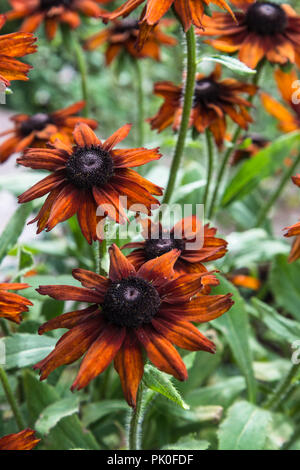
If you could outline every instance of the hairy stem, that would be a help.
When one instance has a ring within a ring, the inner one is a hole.
[[[256,227],[263,225],[271,208],[273,207],[275,203],[282,193],[287,183],[290,179],[300,162],[300,152],[298,156],[292,166],[285,171],[279,184],[277,188],[271,197],[261,209],[257,218]]]
[[[184,100],[181,122],[174,154],[166,190],[164,194],[163,203],[166,204],[170,202],[174,189],[178,172],[183,154],[185,145],[191,110],[193,102],[196,68],[196,42],[194,30],[192,26],[186,33],[187,55],[187,72],[185,85]]]
[[[212,139],[212,135],[209,129],[206,129],[205,134],[207,146],[207,157],[208,155],[207,162],[207,180],[204,197],[203,204],[204,204],[204,208],[205,210],[208,201],[209,191],[213,172],[214,158],[214,146]]]
[[[271,410],[275,410],[282,401],[286,395],[294,378],[298,372],[300,367],[300,363],[298,364],[293,364],[289,371],[284,378],[278,385],[274,392],[269,399],[265,402],[264,407],[265,408]]]
[[[7,400],[11,408],[13,414],[15,418],[15,420],[20,431],[24,429],[25,429],[26,425],[25,424],[17,403],[13,394],[13,392],[10,386],[7,375],[3,368],[1,366],[0,368],[0,380],[2,384]]]
[[[137,146],[139,147],[144,147],[144,128],[145,130],[144,123],[145,118],[144,115],[144,104],[143,81],[143,77],[141,64],[138,59],[134,61],[135,69],[136,73],[136,77],[137,89],[136,88],[137,96],[136,95],[137,103]]]
[[[141,431],[143,420],[143,412],[144,408],[143,404],[144,386],[141,381],[137,395],[137,399],[136,408],[132,410],[130,420],[129,426],[128,441],[128,446],[129,450],[141,450]]]
[[[81,78],[82,97],[86,104],[84,109],[83,112],[84,116],[87,117],[89,113],[89,105],[88,88],[87,79],[88,75],[86,59],[85,54],[80,44],[77,39],[78,38],[75,38],[73,44],[75,54],[77,62],[78,70],[80,74]]]

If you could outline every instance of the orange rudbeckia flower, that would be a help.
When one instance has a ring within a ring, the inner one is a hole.
[[[27,74],[32,67],[19,61],[16,58],[37,52],[37,46],[35,45],[36,39],[32,34],[17,32],[3,35],[0,35],[0,82],[4,82],[6,86],[10,86],[10,81],[16,80],[20,80],[24,81],[28,80]],[[4,15],[0,15],[0,30],[5,23],[6,19]]]
[[[226,10],[235,18],[234,14],[225,0],[146,0],[146,4],[144,9],[140,18],[140,45],[142,45],[145,39],[151,30],[172,7],[173,7],[177,16],[180,20],[185,31],[189,30],[192,24],[202,29],[202,19],[204,14],[205,8],[212,3]],[[127,0],[124,4],[111,13],[104,15],[111,20],[112,20],[122,16],[124,17],[128,15],[139,6],[145,2],[145,0]]]
[[[98,4],[105,4],[112,0],[9,0],[13,10],[6,13],[7,19],[9,20],[24,19],[20,30],[30,32],[36,31],[43,21],[45,23],[46,35],[50,41],[55,37],[59,23],[64,23],[73,29],[77,28],[81,23],[80,14],[83,14],[89,17],[99,17],[105,12]]]
[[[288,231],[285,233],[285,237],[296,237],[293,243],[293,244],[289,258],[289,262],[293,262],[300,258],[300,222],[299,222],[295,224],[284,229]],[[300,187],[300,174],[296,174],[298,175],[292,177],[292,179],[293,183],[299,187]]]
[[[279,121],[279,128],[284,132],[291,132],[300,129],[300,97],[299,93],[296,94],[297,90],[296,89],[297,83],[300,83],[295,69],[288,73],[283,72],[283,71],[279,69],[275,71],[275,78],[280,92],[283,99],[288,105],[289,109],[286,109],[283,105],[266,93],[261,93],[262,102],[266,110]],[[300,32],[299,34],[299,42],[300,40]]]
[[[19,290],[26,289],[31,286],[27,284],[19,283],[0,283],[0,318],[4,318],[19,324],[22,318],[21,314],[24,312],[28,312],[28,307],[33,305],[29,300],[19,295],[14,293],[8,292],[10,290]]]
[[[89,125],[92,129],[96,128],[98,124],[95,120],[77,116],[75,115],[86,106],[84,101],[80,101],[66,108],[50,113],[38,113],[33,115],[19,114],[15,115],[10,118],[14,124],[14,128],[4,132],[0,133],[0,137],[8,135],[11,136],[0,145],[0,164],[5,162],[13,153],[21,152],[30,146],[37,147],[45,147],[48,141],[53,141],[57,138],[59,138],[67,143],[72,143],[72,133],[75,126],[78,122],[83,122]]]
[[[238,81],[234,79],[228,78],[221,81],[221,67],[217,66],[214,71],[208,77],[197,73],[194,94],[194,99],[190,119],[190,127],[194,127],[201,134],[208,128],[212,133],[218,148],[222,147],[226,134],[226,116],[228,116],[243,129],[247,129],[252,120],[247,108],[252,106],[250,102],[240,96],[243,93],[254,95],[257,90],[256,86]],[[178,86],[168,81],[156,83],[154,87],[154,94],[163,97],[165,101],[156,115],[149,120],[152,129],[156,129],[160,132],[171,125],[176,132],[179,128],[182,114],[182,99],[183,89],[182,85]]]
[[[223,13],[213,13],[211,18],[205,17],[203,21],[204,31],[199,29],[197,33],[202,36],[215,36],[218,38],[206,41],[218,50],[223,52],[232,53],[238,52],[239,60],[243,62],[251,68],[255,69],[262,59],[267,59],[269,62],[278,64],[297,63],[300,67],[300,17],[290,5],[284,4],[280,4],[268,1],[244,0],[231,0],[240,12],[236,12],[237,24],[235,24],[230,15]]]
[[[41,441],[35,437],[35,431],[28,428],[18,433],[7,435],[0,439],[0,451],[11,450],[31,450]]]
[[[144,263],[150,260],[169,252],[174,249],[179,250],[180,254],[176,261],[174,268],[176,274],[193,273],[203,273],[207,271],[203,263],[215,260],[224,256],[227,250],[227,242],[220,238],[215,237],[217,229],[211,228],[206,224],[203,228],[199,219],[195,215],[181,220],[170,230],[164,229],[161,224],[154,224],[148,219],[141,221],[143,228],[142,235],[146,241],[138,242],[132,242],[123,246],[122,249],[131,248],[135,248],[127,257],[138,270]],[[192,244],[199,241],[199,247],[192,248],[187,245]]]
[[[107,43],[105,55],[106,59],[106,64],[109,65],[122,51],[137,59],[147,58],[151,58],[158,61],[160,60],[160,48],[162,45],[173,46],[177,44],[177,40],[171,36],[164,34],[158,24],[152,31],[151,31],[141,49],[136,48],[137,39],[139,34],[139,28],[138,21],[133,19],[126,19],[119,21],[114,21],[113,25],[101,30],[100,32],[94,35],[86,41],[85,48],[89,50],[93,50],[105,43]]]
[[[187,368],[173,345],[192,351],[199,350],[215,353],[215,345],[201,333],[191,322],[207,322],[224,314],[232,305],[231,295],[201,295],[204,274],[187,274],[174,279],[173,266],[180,254],[176,249],[158,258],[149,261],[137,270],[114,244],[110,249],[110,267],[109,278],[81,269],[75,269],[72,274],[85,287],[58,286],[40,286],[38,292],[58,300],[69,300],[92,303],[90,307],[61,315],[44,324],[39,330],[40,334],[59,328],[69,329],[58,342],[55,348],[46,358],[34,366],[41,371],[41,380],[47,378],[50,373],[61,365],[73,363],[85,354],[76,378],[72,386],[72,390],[81,389],[106,369],[113,360],[120,377],[125,397],[130,406],[135,407],[137,390],[143,375],[144,365],[143,350],[145,350],[151,362],[159,369],[181,380],[187,380]]]
[[[98,206],[105,206],[106,214],[118,223],[125,223],[127,219],[124,209],[119,200],[119,196],[127,196],[128,207],[137,204],[142,205],[146,214],[152,213],[150,209],[160,204],[152,195],[162,195],[162,189],[141,176],[130,168],[140,166],[151,161],[161,159],[158,148],[149,150],[144,148],[130,149],[114,149],[116,145],[128,136],[132,125],[125,125],[117,131],[103,143],[97,137],[90,127],[83,123],[78,123],[73,134],[75,143],[73,147],[58,140],[47,149],[29,149],[16,161],[21,165],[35,169],[45,169],[53,172],[20,196],[19,203],[25,203],[49,194],[42,208],[37,216],[31,223],[38,221],[38,233],[45,229],[50,232],[58,223],[65,221],[76,214],[83,234],[89,243],[97,239],[97,221],[96,212]]]

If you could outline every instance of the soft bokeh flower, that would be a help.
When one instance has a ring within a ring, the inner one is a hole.
[[[22,313],[28,312],[28,307],[33,305],[29,300],[15,293],[9,292],[7,291],[12,290],[21,290],[26,289],[31,286],[27,284],[21,283],[0,283],[0,318],[4,318],[16,323],[20,323],[22,319]]]
[[[7,435],[1,438],[0,439],[0,451],[11,450],[11,451],[18,450],[31,450],[41,441],[35,437],[35,431],[28,428],[18,433]]]

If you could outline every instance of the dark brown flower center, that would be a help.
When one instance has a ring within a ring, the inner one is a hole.
[[[21,123],[20,128],[21,133],[24,137],[30,134],[34,131],[40,131],[44,129],[50,122],[51,124],[51,119],[48,114],[42,113],[37,113]]]
[[[278,34],[284,32],[286,28],[288,21],[287,15],[281,6],[271,2],[257,2],[251,5],[246,14],[246,18],[245,20],[249,30],[263,36],[270,35]]]
[[[195,86],[194,95],[194,104],[193,102],[194,107],[198,105],[199,104],[204,104],[210,102],[214,102],[218,99],[220,91],[219,85],[215,82],[213,80],[204,78],[205,79],[199,80],[197,81]]]
[[[46,10],[51,8],[54,7],[62,6],[66,7],[70,7],[73,1],[74,0],[40,0],[40,7],[42,10]]]
[[[138,30],[139,28],[139,23],[137,20],[129,18],[122,20],[115,24],[114,29],[114,33],[119,34],[121,34],[133,31],[134,30]]]
[[[184,241],[180,239],[175,239],[171,236],[168,238],[150,239],[145,242],[145,247],[144,249],[145,255],[148,260],[153,259],[166,253],[174,249],[184,250]]]
[[[102,307],[103,313],[108,321],[118,326],[134,328],[144,324],[150,323],[152,319],[158,312],[160,305],[160,298],[156,289],[148,282],[143,279],[135,277],[128,277],[128,278],[113,282],[106,293]]]
[[[99,187],[103,187],[111,178],[113,174],[113,162],[110,154],[101,147],[76,147],[73,153],[70,157],[66,165],[66,175],[70,182],[79,188],[86,189],[90,189],[94,186]]]

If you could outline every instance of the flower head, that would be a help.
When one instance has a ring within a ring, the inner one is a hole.
[[[35,431],[28,428],[18,433],[14,434],[7,435],[0,439],[0,451],[11,450],[31,450],[41,441],[35,437]]]
[[[105,214],[118,223],[125,223],[127,219],[124,209],[118,197],[126,195],[129,208],[137,203],[141,206],[139,210],[150,214],[153,207],[157,206],[160,202],[151,195],[162,195],[162,189],[142,177],[130,167],[140,166],[151,161],[160,159],[161,155],[157,149],[148,150],[144,148],[130,149],[114,149],[116,145],[128,136],[132,125],[123,126],[104,142],[100,141],[87,124],[78,123],[73,134],[75,143],[73,147],[60,141],[51,144],[51,148],[26,150],[23,156],[16,161],[22,165],[36,169],[45,169],[53,172],[20,196],[18,201],[24,203],[49,194],[42,208],[37,216],[31,223],[38,221],[38,233],[45,229],[50,232],[58,223],[65,221],[76,214],[83,234],[89,243],[97,239],[97,219],[96,214],[98,206],[105,206]]]
[[[179,250],[179,255],[174,266],[174,270],[177,275],[188,273],[203,273],[207,271],[203,263],[209,262],[220,258],[224,256],[226,251],[227,242],[220,238],[216,238],[216,228],[210,228],[208,224],[203,227],[195,215],[179,221],[171,230],[164,229],[161,224],[153,224],[147,219],[142,220],[143,228],[142,234],[146,241],[139,242],[132,242],[123,246],[122,249],[131,248],[135,248],[127,257],[137,270],[146,262],[156,258],[175,249]],[[191,248],[194,243],[195,249]],[[187,247],[190,243],[191,247]],[[197,245],[198,241],[199,247]]]
[[[20,323],[22,318],[21,314],[24,312],[28,312],[28,307],[33,305],[29,300],[19,295],[14,293],[8,292],[10,290],[19,290],[26,289],[31,286],[27,284],[17,283],[0,283],[0,318],[5,318],[12,321],[16,323]]]
[[[107,44],[105,55],[106,59],[106,64],[109,65],[120,53],[124,52],[134,58],[138,59],[147,58],[151,58],[158,61],[160,60],[160,47],[164,45],[169,46],[173,46],[177,44],[177,40],[174,38],[163,33],[159,24],[151,31],[141,49],[136,48],[137,39],[139,34],[139,25],[137,20],[131,19],[125,19],[118,21],[114,21],[112,25],[102,30],[87,40],[84,47],[89,50],[93,50],[105,43]]]
[[[250,67],[254,69],[263,59],[267,59],[270,63],[283,64],[290,62],[300,64],[300,17],[289,4],[280,4],[268,1],[244,0],[232,0],[232,2],[239,10],[236,14],[238,24],[235,24],[230,15],[226,13],[220,13],[214,12],[211,18],[207,17],[203,20],[204,30],[197,30],[198,35],[213,36],[217,39],[206,41],[218,50],[228,53],[233,53],[238,52],[239,61],[240,60]]]
[[[40,334],[59,328],[70,329],[61,338],[52,352],[35,366],[41,373],[41,379],[45,379],[54,370],[61,365],[73,363],[85,354],[76,378],[72,386],[72,390],[81,389],[105,370],[113,360],[120,378],[126,399],[131,406],[135,407],[137,390],[143,375],[144,363],[142,351],[145,350],[151,362],[159,369],[181,380],[187,380],[187,371],[185,365],[173,344],[188,350],[201,350],[213,353],[216,346],[201,333],[191,322],[207,322],[225,313],[233,305],[229,295],[202,295],[203,279],[207,274],[186,274],[174,279],[173,266],[180,253],[175,249],[158,258],[149,261],[137,270],[114,244],[110,249],[110,270],[108,278],[82,269],[74,269],[73,276],[83,284],[84,288],[67,286],[43,286],[38,289],[39,293],[60,300],[70,300],[92,303],[90,307],[61,315],[44,324],[39,330]]]
[[[46,35],[50,41],[55,37],[59,23],[64,23],[73,29],[77,28],[81,23],[80,14],[90,17],[100,17],[105,11],[97,5],[107,3],[112,0],[9,0],[13,9],[6,14],[8,20],[24,19],[20,30],[30,32],[36,31],[43,21],[45,23]]]
[[[151,30],[172,7],[173,7],[182,24],[185,31],[189,30],[192,24],[202,29],[202,20],[206,6],[211,3],[215,4],[224,9],[225,9],[235,18],[233,13],[229,6],[225,0],[146,0],[146,4],[144,9],[140,18],[140,34],[139,43],[141,47]],[[145,0],[127,0],[124,4],[111,13],[106,15],[110,20],[129,15],[135,9],[145,2]]]
[[[299,100],[294,100],[293,97],[296,93],[295,84],[299,81],[295,69],[288,73],[283,72],[283,71],[279,69],[275,71],[275,78],[281,95],[283,99],[287,104],[289,109],[288,109],[272,97],[266,93],[261,93],[262,102],[266,110],[279,121],[279,128],[284,132],[291,132],[300,129],[300,105]],[[299,38],[300,36],[300,26],[299,28]]]
[[[0,164],[5,162],[13,153],[23,151],[30,146],[37,147],[45,147],[48,141],[53,141],[57,138],[59,138],[67,143],[72,143],[72,133],[76,124],[80,122],[86,122],[93,130],[98,126],[97,121],[82,117],[76,116],[76,113],[85,107],[85,101],[81,101],[59,111],[48,113],[38,113],[33,115],[19,114],[11,117],[15,127],[0,134],[0,136],[10,135],[11,136],[0,145]]]
[[[24,81],[28,80],[27,74],[32,67],[19,61],[16,58],[37,52],[37,46],[35,45],[36,39],[33,35],[29,33],[18,32],[2,35],[0,35],[0,82],[3,82],[6,86],[10,86],[10,81],[16,80],[20,80]],[[0,30],[5,23],[6,19],[5,15],[0,15]]]
[[[198,73],[196,80],[193,105],[190,117],[190,126],[195,128],[199,133],[203,133],[208,128],[213,134],[218,147],[222,147],[226,133],[226,116],[228,116],[242,128],[247,129],[252,120],[247,108],[251,107],[251,103],[239,95],[244,93],[254,95],[257,90],[256,86],[228,78],[221,81],[221,67],[217,66],[214,71],[208,77]],[[182,114],[182,100],[183,86],[177,86],[170,81],[156,83],[154,87],[154,93],[159,96],[163,97],[165,101],[159,111],[153,118],[149,119],[152,129],[156,129],[160,132],[171,125],[176,132],[179,128]]]

